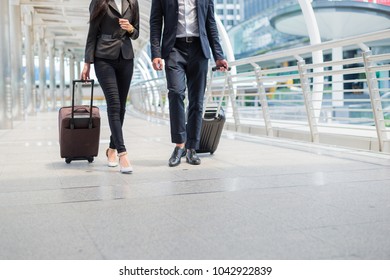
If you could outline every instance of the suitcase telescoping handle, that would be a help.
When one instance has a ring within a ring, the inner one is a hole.
[[[206,106],[211,94],[211,86],[213,78],[213,73],[217,71],[220,71],[220,67],[215,66],[211,68],[210,77],[208,81],[208,85],[206,86],[207,90],[206,92],[205,101],[203,109],[203,117],[205,117],[206,110]],[[221,96],[220,102],[218,104],[217,109],[215,113],[215,118],[217,118],[221,109],[222,104],[224,96]],[[226,75],[225,78],[225,80],[223,88],[223,93],[225,92],[228,75]],[[231,69],[231,67],[228,67],[224,72],[229,72]]]
[[[75,103],[74,105],[75,99],[75,87],[76,83],[90,83],[91,85],[90,105],[90,113],[89,124],[89,128],[92,128],[92,120],[93,102],[93,97],[94,83],[94,79],[90,79],[84,80],[78,79],[80,80],[75,79],[74,81],[73,79],[72,92],[72,102],[71,119],[70,126],[72,130],[74,127],[74,109]]]

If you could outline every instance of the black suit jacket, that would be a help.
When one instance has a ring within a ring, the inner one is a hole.
[[[157,58],[161,58],[165,59],[171,51],[175,43],[178,23],[178,0],[152,0],[150,19],[150,38],[152,59]],[[220,42],[214,14],[214,4],[213,0],[197,0],[197,13],[201,46],[203,53],[206,58],[210,58],[210,47],[215,60],[224,59],[223,51]]]
[[[94,63],[94,57],[98,57],[108,59],[118,59],[121,50],[123,58],[128,59],[134,58],[134,54],[132,44],[130,39],[136,40],[139,35],[139,9],[137,0],[122,0],[122,9],[125,13],[121,14],[118,10],[114,0],[109,0],[107,12],[103,15],[90,22],[85,51],[85,62]],[[134,32],[131,34],[120,28],[119,23],[119,18],[127,18],[134,28]],[[89,7],[90,13],[91,13],[100,0],[92,0]]]

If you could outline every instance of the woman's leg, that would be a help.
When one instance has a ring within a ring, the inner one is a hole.
[[[110,60],[97,58],[95,61],[95,72],[106,99],[108,119],[111,132],[110,143],[110,149],[116,149],[118,153],[125,152],[126,150],[123,139],[122,127],[121,114],[121,103],[119,95],[117,80],[116,69],[118,62],[117,60]]]
[[[133,73],[133,60],[125,60],[121,58],[119,61],[120,62],[117,69],[116,73],[118,89],[119,94],[120,110],[120,118],[121,126],[123,126],[125,116],[127,99],[129,91],[131,81]],[[118,154],[122,173],[132,173],[133,170],[128,159],[126,152],[122,152],[118,151]]]
[[[120,115],[121,125],[123,126],[126,109],[126,107],[127,99],[130,87],[131,80],[133,75],[133,60],[127,60],[121,59],[120,62],[119,66],[116,72],[117,82],[119,95],[120,109]]]

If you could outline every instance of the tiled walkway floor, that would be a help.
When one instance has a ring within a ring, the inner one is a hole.
[[[215,155],[202,155],[201,166],[191,166],[184,162],[176,168],[168,167],[167,162],[173,148],[169,140],[169,127],[164,123],[147,120],[128,114],[125,124],[125,140],[135,171],[133,175],[123,175],[115,168],[106,167],[105,150],[108,144],[108,128],[105,112],[102,112],[102,129],[99,155],[91,165],[86,161],[77,161],[67,164],[59,157],[57,111],[39,114],[15,125],[13,130],[0,130],[0,259],[390,259],[390,156],[273,139],[249,137],[225,132]]]

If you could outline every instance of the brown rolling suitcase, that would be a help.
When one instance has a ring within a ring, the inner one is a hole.
[[[93,162],[94,157],[98,155],[100,134],[100,122],[101,124],[99,108],[93,105],[93,96],[94,80],[73,80],[72,93],[72,105],[60,108],[58,120],[59,122],[59,141],[61,158],[65,158],[65,162],[69,163],[73,160],[88,160],[88,162]],[[88,82],[91,86],[91,96],[90,105],[75,105],[74,103],[75,87],[76,83],[82,83]]]
[[[218,102],[208,104],[208,102],[211,97],[211,84],[213,77],[213,73],[218,70],[214,66],[211,73],[207,88],[207,93],[205,99],[205,108],[203,114],[199,148],[196,151],[199,153],[208,153],[213,154],[216,150],[220,141],[221,136],[226,119],[224,111],[221,105],[223,101],[224,95],[221,96]],[[223,93],[225,90],[225,84],[224,86]],[[228,71],[231,69],[229,67]]]

